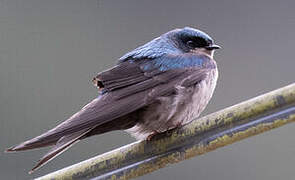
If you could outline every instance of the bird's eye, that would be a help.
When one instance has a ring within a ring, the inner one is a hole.
[[[186,40],[185,42],[187,47],[191,49],[200,48],[205,47],[209,45],[209,41],[208,43],[205,39],[198,37],[195,38]]]
[[[186,42],[186,45],[191,48],[196,48],[197,47],[195,43],[196,42],[194,42],[190,40]]]

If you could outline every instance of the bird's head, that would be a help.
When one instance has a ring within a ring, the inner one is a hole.
[[[173,42],[176,47],[185,53],[195,53],[209,55],[207,56],[213,57],[214,51],[214,50],[222,48],[220,46],[216,45],[211,37],[205,33],[199,30],[193,28],[187,27],[186,27],[182,29],[177,29],[169,32],[164,35],[165,36]]]
[[[203,54],[207,56],[213,57],[214,50],[220,49],[220,46],[216,45],[211,37],[205,33],[199,30],[188,27],[184,27],[186,28],[172,30],[149,42],[127,53],[119,59],[119,62],[125,61],[129,59],[145,59],[143,58],[153,59],[164,55],[171,54],[177,55],[185,53],[192,53]]]

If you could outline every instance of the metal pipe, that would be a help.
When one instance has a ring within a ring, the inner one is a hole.
[[[131,179],[149,173],[166,166],[172,163],[176,163],[189,158],[214,150],[218,148],[257,134],[276,128],[291,122],[295,122],[295,83],[241,103],[198,119],[187,125],[181,128],[173,130],[157,135],[150,141],[139,141],[122,147],[57,171],[36,179],[42,180],[77,179],[88,179],[92,178],[96,180],[107,179]]]

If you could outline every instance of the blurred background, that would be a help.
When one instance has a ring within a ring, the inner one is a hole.
[[[56,125],[70,116],[91,100],[97,96],[97,91],[91,82],[93,76],[116,63],[117,59],[125,53],[170,30],[187,26],[198,28],[208,33],[223,49],[214,54],[219,67],[220,76],[214,96],[202,116],[294,82],[295,74],[294,44],[295,40],[295,0],[259,0],[237,1],[233,0],[207,1],[186,0],[188,1],[171,1],[131,0],[125,1],[103,0],[24,0],[0,0],[0,145],[1,149],[0,160],[0,179],[31,179],[62,168],[135,141],[132,137],[122,131],[112,132],[104,135],[92,137],[77,144],[32,175],[26,174],[47,149],[9,154],[3,154],[4,149],[40,134]],[[295,123],[291,124],[219,149],[210,153],[181,162],[139,178],[144,180],[151,179],[197,179],[240,180],[257,179],[262,180],[293,179],[295,175],[295,142],[294,137]]]

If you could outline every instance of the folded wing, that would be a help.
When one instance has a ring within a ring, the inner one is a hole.
[[[149,105],[159,97],[171,94],[176,90],[176,86],[180,85],[186,87],[193,85],[203,80],[206,76],[209,70],[213,67],[208,57],[192,56],[187,57],[178,56],[169,57],[169,56],[156,59],[130,60],[122,62],[113,68],[99,74],[94,78],[94,82],[101,90],[101,95],[88,104],[70,118],[54,128],[41,135],[9,149],[6,151],[17,151],[30,149],[53,145],[54,146],[39,162],[33,171],[62,152],[89,133],[95,128],[119,119],[123,116]],[[111,124],[116,124],[120,125],[120,122]]]

